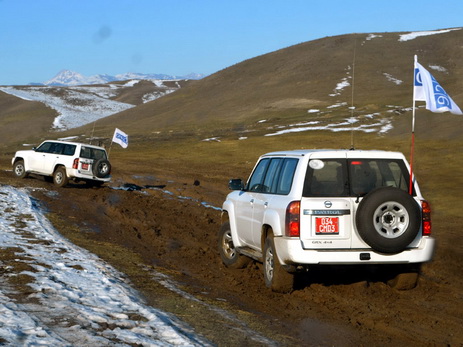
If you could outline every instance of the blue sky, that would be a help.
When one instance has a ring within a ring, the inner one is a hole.
[[[463,0],[457,0],[350,0],[304,0],[235,0],[231,1],[211,0],[0,0],[0,85],[12,85],[46,81],[65,68],[88,76],[99,74],[114,75],[127,72],[162,73],[173,75],[185,75],[192,72],[210,74],[247,59],[296,44],[328,36],[357,33],[431,30],[463,26]]]

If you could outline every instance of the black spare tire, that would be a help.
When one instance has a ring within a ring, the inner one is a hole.
[[[404,250],[416,237],[421,225],[421,214],[419,206],[412,196],[400,189],[392,187],[381,187],[372,191],[363,198],[358,207],[356,215],[356,223],[357,229],[362,239],[371,247],[376,251],[384,253],[398,253]]]
[[[111,168],[110,162],[106,159],[99,159],[96,163],[94,162],[92,169],[94,176],[101,178],[107,177],[110,174]]]

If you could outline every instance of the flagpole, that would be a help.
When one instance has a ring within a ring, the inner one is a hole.
[[[412,195],[413,193],[413,164],[414,158],[415,136],[415,84],[415,71],[417,59],[417,55],[415,55],[414,58],[413,80],[413,98],[412,119],[411,140],[410,162],[410,175],[409,190],[409,194]]]

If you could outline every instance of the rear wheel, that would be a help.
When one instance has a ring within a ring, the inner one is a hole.
[[[14,175],[18,178],[23,178],[27,177],[27,173],[25,169],[24,162],[23,160],[19,160],[14,163],[13,170]]]
[[[101,178],[107,177],[110,173],[111,169],[111,165],[109,161],[106,159],[99,159],[93,166],[93,173],[96,177]]]
[[[264,260],[263,267],[265,284],[269,288],[274,292],[287,293],[293,291],[295,275],[286,271],[280,263],[278,257],[276,253],[274,242],[274,234],[270,231],[265,241],[264,250]]]
[[[251,260],[251,259],[243,255],[239,254],[235,248],[232,237],[230,225],[229,221],[223,223],[219,231],[218,238],[218,247],[219,251],[222,261],[227,267],[237,269],[243,268],[247,266]]]
[[[56,169],[53,175],[53,180],[55,185],[59,187],[63,187],[67,185],[69,180],[66,173],[66,169],[65,168],[61,166]]]

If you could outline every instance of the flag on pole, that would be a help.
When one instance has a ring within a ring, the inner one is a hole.
[[[432,75],[421,65],[418,62],[415,55],[414,89],[414,100],[419,101],[426,101],[426,108],[432,112],[440,113],[448,111],[459,116],[463,114],[461,110]]]
[[[120,129],[116,128],[113,137],[112,142],[118,143],[118,144],[124,148],[127,148],[128,146],[128,135],[122,131]]]

